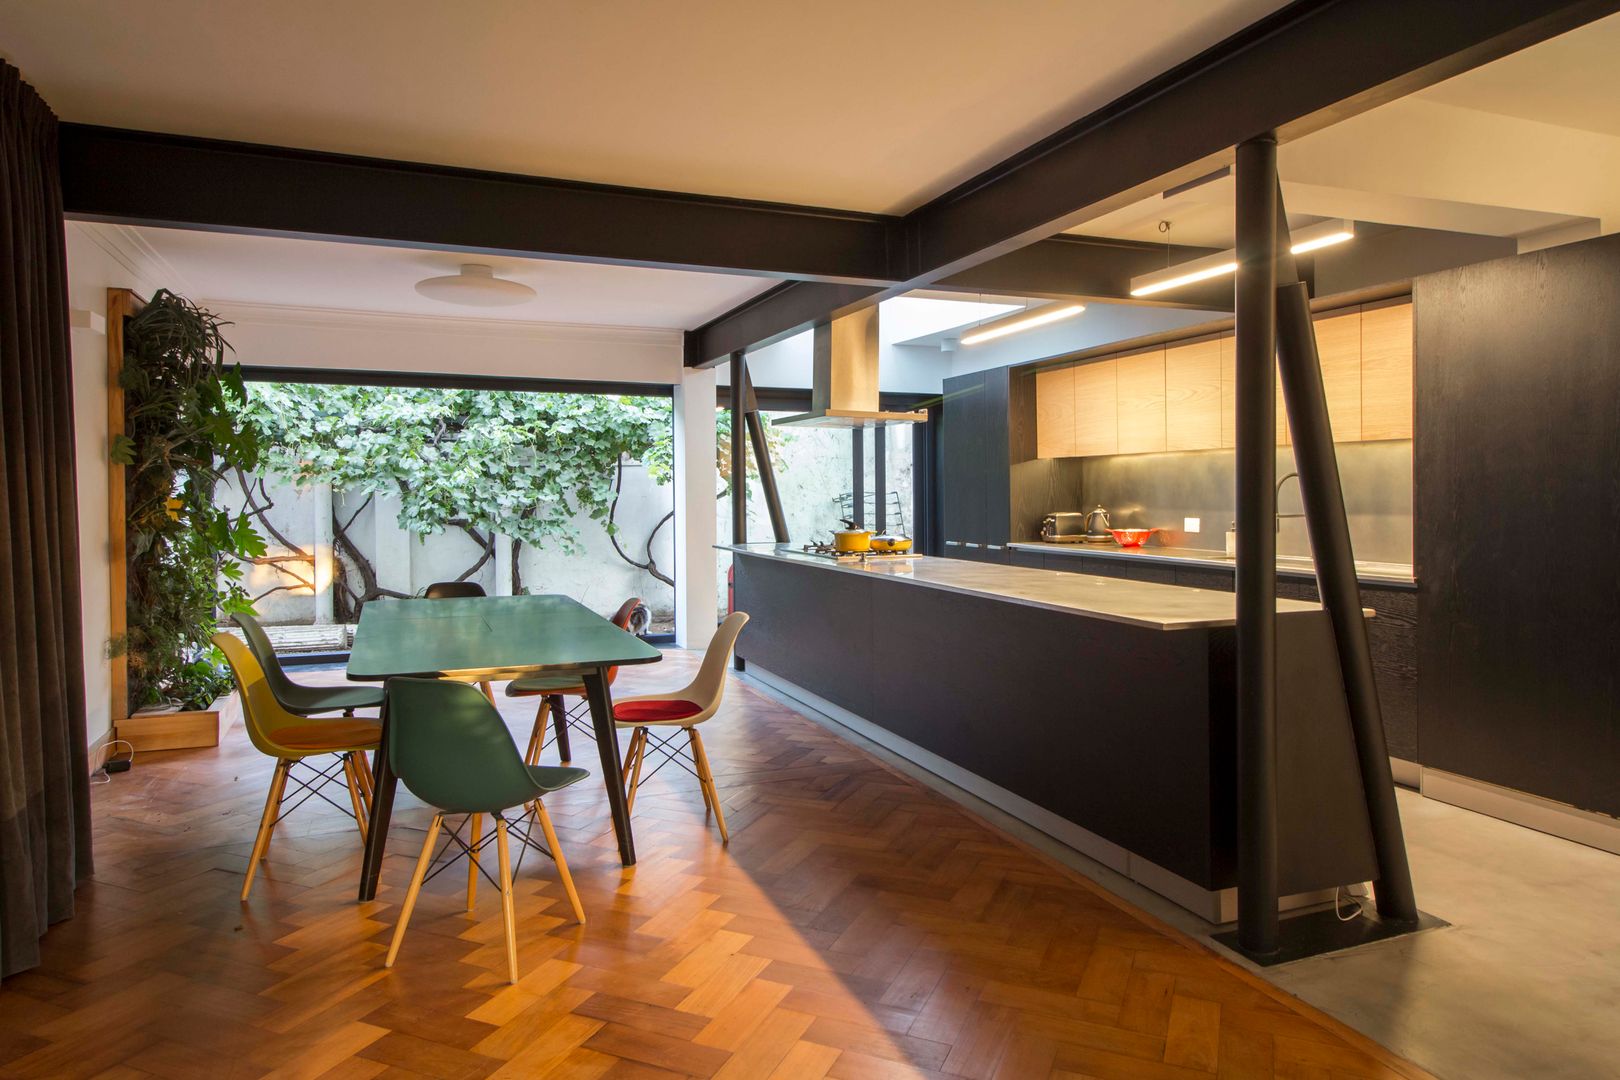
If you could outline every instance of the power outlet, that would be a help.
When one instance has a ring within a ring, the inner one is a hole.
[[[1184,517],[1183,533],[1199,533],[1201,530],[1201,518],[1197,517]]]

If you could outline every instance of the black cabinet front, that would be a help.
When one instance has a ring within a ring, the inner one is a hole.
[[[1008,370],[998,369],[946,379],[942,406],[940,498],[944,556],[1004,563],[1008,559],[1010,482],[1008,403]]]

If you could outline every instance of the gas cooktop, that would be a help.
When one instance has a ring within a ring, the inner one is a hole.
[[[803,544],[804,553],[837,561],[855,563],[869,561],[905,560],[918,557],[917,553],[911,551],[899,552],[868,551],[864,552],[838,552],[833,545],[824,543]]]

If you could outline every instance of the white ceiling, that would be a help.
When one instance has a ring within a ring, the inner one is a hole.
[[[751,277],[547,260],[472,256],[436,251],[338,242],[75,222],[73,227],[101,233],[112,243],[134,246],[168,286],[196,299],[291,307],[498,319],[516,321],[691,329],[775,283],[770,280]],[[473,308],[427,299],[414,291],[415,282],[429,276],[456,273],[461,262],[492,264],[497,274],[532,286],[538,295],[529,302],[509,307]]]
[[[595,0],[488,0],[470,5],[424,0],[169,0],[132,7],[123,0],[0,0],[1,51],[67,120],[612,183],[884,212],[905,211],[1282,6],[1280,0],[1137,0],[1131,3],[939,0],[826,0],[813,4],[768,0]]]
[[[1611,16],[1484,67],[1478,68],[1424,91],[1422,96],[1436,102],[1533,121],[1620,137],[1620,17]]]
[[[1279,170],[1292,225],[1333,217],[1520,239],[1521,250],[1540,246],[1544,238],[1572,239],[1620,230],[1620,67],[1620,16],[1612,16],[1279,147]],[[1156,195],[1095,218],[1069,231],[1141,241],[1227,248],[1233,244],[1233,181],[1229,176],[1168,198]]]

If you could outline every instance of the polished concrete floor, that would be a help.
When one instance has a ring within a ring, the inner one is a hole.
[[[1431,800],[1401,788],[1399,799],[1420,907],[1452,925],[1339,954],[1300,961],[1255,972],[1446,1080],[1593,1080],[1620,1077],[1620,869],[1620,857]],[[1188,933],[1206,937],[1212,928],[1186,911],[843,728],[796,703],[798,710],[958,800],[1004,829],[1101,883],[1112,892]]]
[[[1451,923],[1451,927],[1338,955],[1302,961],[1266,974],[1271,980],[1441,1076],[1479,1080],[1586,1080],[1620,1075],[1620,857],[1444,804],[1402,789],[1400,803],[1420,906]]]

